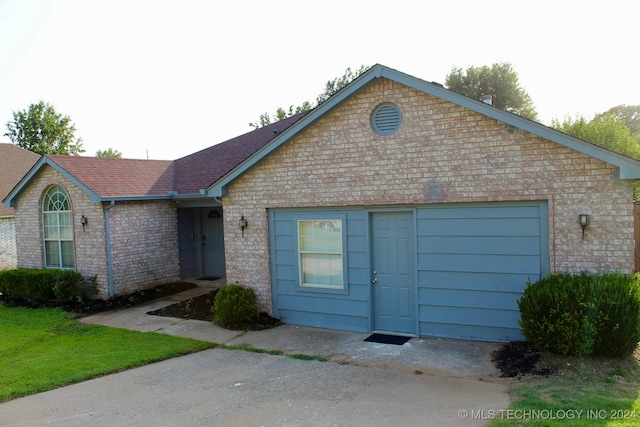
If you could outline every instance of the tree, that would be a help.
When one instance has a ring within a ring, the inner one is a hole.
[[[638,118],[638,106],[618,106],[610,109],[606,113],[597,114],[591,121],[587,121],[583,116],[577,116],[575,120],[566,117],[562,123],[553,118],[551,126],[558,130],[604,147],[616,152],[640,160],[640,133],[633,134],[629,124],[633,125],[633,120]],[[634,200],[640,200],[640,181],[634,181]]]
[[[343,75],[326,82],[324,91],[317,97],[315,105],[308,101],[304,101],[301,105],[295,107],[292,105],[286,110],[282,108],[278,108],[274,114],[270,115],[266,112],[261,115],[258,121],[248,124],[255,129],[271,124],[294,115],[314,108],[327,100],[334,94],[349,84],[366,71],[372,67],[363,65],[357,70],[353,72],[349,66]]]
[[[464,70],[459,67],[454,67],[450,74],[446,76],[445,85],[448,89],[474,99],[481,100],[483,96],[490,94],[493,98],[493,106],[532,120],[537,120],[537,114],[530,96],[520,85],[517,73],[509,63],[496,63],[490,66],[475,67],[471,66]]]
[[[609,109],[604,113],[599,114],[604,115],[609,114],[613,115],[618,121],[622,121],[629,129],[632,135],[640,137],[640,105],[619,105]]]
[[[318,105],[329,99],[332,95],[336,93],[351,83],[351,82],[371,68],[370,66],[366,66],[362,65],[358,70],[352,71],[350,67],[347,68],[343,76],[334,78],[333,80],[329,80],[325,85],[325,90],[318,96],[316,101]]]
[[[614,113],[604,113],[595,116],[591,121],[587,121],[583,116],[578,116],[574,119],[566,118],[561,123],[556,119],[552,120],[551,127],[571,135],[593,143],[619,153],[636,159],[640,159],[640,145],[636,139],[631,133],[624,120],[618,118]]]
[[[111,148],[106,149],[108,150],[99,150],[97,151],[95,156],[97,157],[106,158],[122,158],[122,154],[118,151]]]
[[[6,124],[8,131],[4,135],[10,138],[13,143],[25,149],[41,155],[46,154],[54,154],[77,155],[85,151],[82,147],[81,138],[75,138],[75,127],[68,116],[63,116],[55,111],[54,107],[40,100],[37,104],[31,104],[27,110],[18,111],[13,113],[13,120]]]

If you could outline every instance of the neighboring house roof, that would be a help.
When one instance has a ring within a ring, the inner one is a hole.
[[[12,144],[4,143],[0,143],[0,198],[4,199],[9,193],[20,181],[20,180],[39,159],[40,155],[24,149]],[[13,216],[15,212],[13,208],[0,205],[0,217],[9,216]]]
[[[347,86],[331,97],[262,148],[249,159],[227,174],[208,189],[207,194],[216,198],[226,194],[228,185],[248,170],[255,164],[331,110],[374,80],[380,78],[385,78],[464,107],[499,121],[575,150],[618,167],[620,179],[640,179],[640,161],[631,158],[586,141],[571,136],[541,124],[502,110],[482,102],[451,91],[436,83],[431,83],[400,72],[382,65],[377,64],[361,75]]]
[[[223,176],[244,162],[283,131],[306,115],[304,112],[245,134],[174,161],[121,159],[59,155],[44,155],[25,176],[25,170],[14,182],[24,175],[22,179],[4,200],[5,206],[13,205],[15,198],[46,164],[51,166],[89,194],[93,202],[120,200],[149,200],[203,197],[203,192]]]

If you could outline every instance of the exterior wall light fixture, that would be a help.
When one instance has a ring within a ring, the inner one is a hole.
[[[248,226],[248,220],[244,217],[246,216],[241,216],[240,220],[239,221],[239,225],[242,232],[242,236],[244,236],[244,231]]]
[[[590,216],[587,214],[578,214],[578,222],[582,229],[582,240],[584,240],[584,236],[585,230],[589,225],[590,221]]]
[[[83,215],[82,214],[80,221],[81,225],[82,225],[83,231],[84,233],[85,227],[88,223],[88,218]]]

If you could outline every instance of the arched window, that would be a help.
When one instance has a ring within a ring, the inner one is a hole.
[[[42,208],[43,220],[44,250],[46,267],[71,269],[74,268],[74,253],[72,213],[68,197],[66,192],[60,185],[55,185],[50,187],[45,195]]]

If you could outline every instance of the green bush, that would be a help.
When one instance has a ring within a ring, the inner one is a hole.
[[[221,287],[215,296],[214,317],[213,322],[224,327],[241,328],[257,318],[259,313],[259,309],[256,296],[252,289],[236,284],[231,284]]]
[[[624,275],[620,273],[588,274],[553,273],[534,283],[528,282],[522,297],[518,301],[521,316],[520,325],[523,334],[527,340],[539,348],[563,355],[624,356],[632,353],[640,340],[640,283],[637,276]]]
[[[0,271],[0,293],[5,297],[23,300],[35,305],[43,305],[60,304],[72,302],[81,302],[83,297],[80,285],[86,281],[80,273],[68,270],[46,269],[35,269],[19,268],[17,269]]]

